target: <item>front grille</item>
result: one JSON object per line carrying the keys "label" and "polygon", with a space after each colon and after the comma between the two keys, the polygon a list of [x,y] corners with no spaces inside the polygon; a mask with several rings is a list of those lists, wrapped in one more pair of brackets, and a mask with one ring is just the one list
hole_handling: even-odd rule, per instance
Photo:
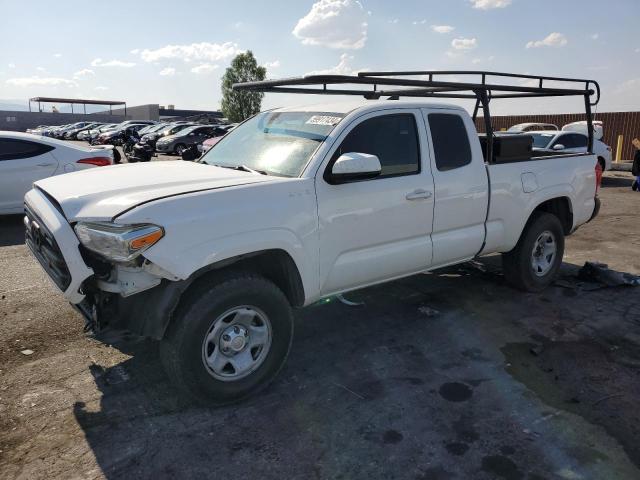
{"label": "front grille", "polygon": [[25,214],[29,221],[25,233],[25,237],[26,243],[36,258],[55,283],[62,291],[66,291],[71,282],[71,276],[61,251],[57,244],[53,235],[44,224],[26,204],[25,207]]}

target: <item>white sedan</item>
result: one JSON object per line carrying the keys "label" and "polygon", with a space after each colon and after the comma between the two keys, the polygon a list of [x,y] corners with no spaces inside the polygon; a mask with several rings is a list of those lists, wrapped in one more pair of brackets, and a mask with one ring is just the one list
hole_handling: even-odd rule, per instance
{"label": "white sedan", "polygon": [[0,215],[22,213],[24,195],[31,189],[34,182],[41,179],[69,172],[113,164],[113,153],[111,148],[87,148],[45,137],[16,132],[0,131]]}
{"label": "white sedan", "polygon": [[[566,130],[561,131],[553,130],[542,131],[524,132],[533,137],[533,150],[540,152],[564,154],[587,153],[588,138],[586,134],[578,131]],[[594,139],[593,152],[597,157],[603,171],[611,169],[612,163],[612,153],[611,148],[598,139],[596,134]]]}

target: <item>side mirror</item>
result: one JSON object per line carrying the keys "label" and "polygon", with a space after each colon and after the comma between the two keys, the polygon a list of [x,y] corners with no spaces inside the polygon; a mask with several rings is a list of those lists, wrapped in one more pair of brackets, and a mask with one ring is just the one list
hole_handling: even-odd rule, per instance
{"label": "side mirror", "polygon": [[565,148],[566,147],[562,144],[556,144],[551,148],[556,151],[564,150]]}
{"label": "side mirror", "polygon": [[337,159],[332,168],[331,173],[327,179],[330,184],[339,184],[359,180],[374,178],[381,174],[381,165],[378,157],[374,155],[356,152],[352,152],[343,154]]}

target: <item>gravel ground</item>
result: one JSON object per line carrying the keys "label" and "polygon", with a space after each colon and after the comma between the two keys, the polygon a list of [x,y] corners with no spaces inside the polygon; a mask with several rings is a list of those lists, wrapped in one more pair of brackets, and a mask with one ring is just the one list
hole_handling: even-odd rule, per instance
{"label": "gravel ground", "polygon": [[575,279],[578,268],[587,260],[606,262],[614,270],[640,274],[640,194],[630,192],[631,176],[618,172],[606,174],[601,194],[603,206],[600,216],[569,239],[560,282],[541,294],[523,294],[505,286],[496,257],[351,293],[347,298],[365,302],[360,308],[333,301],[296,312],[296,336],[287,366],[268,390],[240,405],[214,409],[197,408],[184,401],[168,383],[157,361],[157,344],[114,334],[99,341],[82,333],[82,318],[59,296],[23,244],[20,218],[0,218],[0,414],[0,478],[170,478],[174,477],[307,479],[311,478],[374,479],[636,479],[640,478],[640,288],[626,287],[596,289]]}

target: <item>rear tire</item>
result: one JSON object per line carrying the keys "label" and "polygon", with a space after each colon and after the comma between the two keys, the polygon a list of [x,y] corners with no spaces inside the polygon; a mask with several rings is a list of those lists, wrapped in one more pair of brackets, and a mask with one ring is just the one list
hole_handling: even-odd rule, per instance
{"label": "rear tire", "polygon": [[508,283],[521,290],[528,292],[539,292],[552,283],[561,265],[564,252],[564,234],[561,222],[555,215],[543,212],[534,212],[527,224],[515,248],[511,251],[502,255],[503,273]]}
{"label": "rear tire", "polygon": [[229,272],[217,278],[215,285],[207,284],[196,287],[184,297],[160,346],[160,355],[168,376],[187,396],[201,404],[218,406],[242,400],[264,388],[273,380],[282,367],[288,355],[293,335],[293,318],[291,306],[283,293],[275,284],[263,277],[251,273]]}

